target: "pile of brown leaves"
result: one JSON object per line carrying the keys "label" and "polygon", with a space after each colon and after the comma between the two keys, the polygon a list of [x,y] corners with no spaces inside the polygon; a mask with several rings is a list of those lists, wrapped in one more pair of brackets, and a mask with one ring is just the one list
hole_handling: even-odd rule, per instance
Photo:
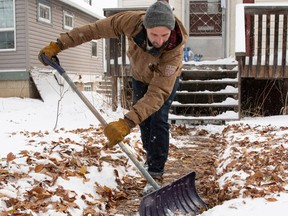
{"label": "pile of brown leaves", "polygon": [[[76,135],[80,137],[81,144],[69,138],[60,136],[57,141],[48,141],[51,134],[47,131],[32,132],[24,131],[19,133],[26,138],[28,146],[35,146],[35,149],[42,145],[43,151],[33,151],[23,150],[18,154],[9,153],[6,158],[2,158],[2,162],[0,165],[0,200],[4,203],[6,207],[0,207],[1,215],[22,214],[32,215],[32,213],[48,213],[53,216],[53,212],[63,213],[66,215],[70,215],[78,209],[81,213],[80,215],[106,215],[107,211],[113,211],[121,200],[127,199],[126,188],[132,188],[131,182],[135,182],[138,188],[144,185],[141,177],[125,175],[120,178],[118,167],[124,167],[128,173],[127,169],[131,169],[131,165],[128,165],[128,159],[119,148],[107,149],[105,144],[107,139],[104,137],[102,128],[92,128],[85,129],[79,129],[72,131],[67,131],[67,133]],[[117,182],[117,188],[111,188],[94,181],[94,190],[90,193],[64,188],[58,180],[60,179],[68,181],[72,178],[80,179],[83,183],[91,181],[88,176],[94,175],[88,171],[93,167],[96,167],[101,176],[106,174],[101,172],[105,163],[114,168],[114,179],[110,180]],[[84,209],[78,204],[80,199],[84,204]],[[66,133],[64,128],[59,131],[55,131],[56,134],[62,132]]]}
{"label": "pile of brown leaves", "polygon": [[[269,197],[269,195],[276,195],[280,192],[285,191],[285,186],[287,185],[288,175],[288,151],[287,147],[288,129],[287,127],[276,128],[271,126],[263,127],[252,127],[248,125],[232,125],[226,127],[221,134],[227,141],[227,145],[221,149],[220,159],[215,162],[218,166],[218,175],[221,176],[222,188],[219,199],[224,200],[236,198],[240,196],[254,198],[259,197]],[[267,200],[275,200],[275,198],[271,199],[267,198]]]}
{"label": "pile of brown leaves", "polygon": [[[40,213],[52,214],[58,212],[67,215],[75,215],[75,212],[80,212],[79,215],[113,215],[117,214],[132,215],[137,214],[145,181],[139,174],[128,175],[132,168],[137,173],[135,168],[119,148],[107,149],[105,145],[106,139],[103,134],[103,128],[91,128],[68,131],[62,130],[51,132],[33,132],[23,131],[19,134],[24,137],[30,150],[23,150],[18,154],[9,153],[6,158],[2,158],[0,165],[0,204],[1,215],[30,215]],[[287,146],[288,128],[262,127],[253,127],[246,125],[227,125],[222,132],[212,134],[205,130],[197,127],[187,127],[183,125],[172,125],[171,134],[173,139],[181,142],[181,146],[171,144],[164,180],[164,184],[168,184],[192,171],[196,171],[196,187],[199,194],[210,208],[227,200],[239,197],[264,197],[269,201],[276,201],[275,194],[285,191],[288,172],[288,155]],[[105,175],[102,168],[108,163],[113,168],[114,178],[110,180],[116,182],[117,187],[112,188],[93,180],[91,170],[96,169],[99,175]],[[93,190],[88,193],[80,190],[63,187],[60,182],[64,180],[68,181],[72,178],[80,179],[83,183],[93,181]],[[133,149],[141,162],[144,153],[140,141],[130,137],[124,141],[133,145]],[[42,147],[42,151],[33,151],[33,146]],[[58,133],[64,134],[55,139],[50,139]],[[73,141],[71,134],[79,138]],[[132,134],[139,134],[138,128]]]}

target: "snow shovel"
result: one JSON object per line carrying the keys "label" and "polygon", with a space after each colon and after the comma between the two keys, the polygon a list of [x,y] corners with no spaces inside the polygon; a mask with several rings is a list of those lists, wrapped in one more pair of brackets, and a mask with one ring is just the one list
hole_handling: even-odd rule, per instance
{"label": "snow shovel", "polygon": [[[124,142],[117,143],[146,179],[153,187],[155,191],[145,196],[141,201],[139,210],[140,216],[158,216],[170,215],[174,212],[185,213],[189,213],[190,215],[194,215],[203,211],[207,209],[207,207],[203,200],[199,196],[195,187],[195,172],[192,172],[181,178],[166,186],[161,188],[155,181],[149,173],[140,163],[126,145]],[[78,90],[75,84],[70,78],[65,71],[60,65],[60,61],[56,56],[51,60],[46,57],[44,53],[40,56],[44,62],[54,68],[66,81],[70,86],[76,93],[104,127],[108,124],[106,121],[80,90]]]}

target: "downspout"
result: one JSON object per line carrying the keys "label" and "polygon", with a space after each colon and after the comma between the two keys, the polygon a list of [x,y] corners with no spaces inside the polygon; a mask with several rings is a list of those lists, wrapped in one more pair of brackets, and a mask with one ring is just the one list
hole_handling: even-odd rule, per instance
{"label": "downspout", "polygon": [[223,20],[221,21],[223,21],[225,25],[224,26],[223,43],[224,47],[223,48],[224,53],[223,51],[224,58],[227,58],[229,52],[228,52],[230,40],[229,39],[229,35],[230,27],[229,29],[230,23],[230,9],[229,11],[230,5],[230,1],[225,0],[221,0],[221,4]]}
{"label": "downspout", "polygon": [[106,57],[106,48],[105,50],[106,43],[106,39],[102,39],[102,45],[103,49],[102,47],[103,51],[102,53],[103,57],[102,55],[103,65],[103,70],[104,68],[103,72],[106,73],[107,71],[107,65],[106,60],[107,62]]}
{"label": "downspout", "polygon": [[[27,1],[25,1],[25,35],[25,39],[26,43],[25,44],[26,48],[26,52],[25,56],[26,60],[25,64],[25,71],[29,71],[32,65],[31,66],[30,49],[30,42],[29,38],[30,32],[30,27],[28,19],[29,7],[29,2]],[[18,41],[16,41],[16,28],[17,30],[16,21],[16,0],[14,1],[15,5],[14,15],[15,19],[15,47],[17,51],[17,47],[16,46]],[[38,7],[37,9],[37,15],[38,13]],[[37,8],[37,5],[36,6]]]}
{"label": "downspout", "polygon": [[227,21],[226,27],[227,25],[226,33],[226,42],[225,57],[227,58],[230,52],[229,49],[230,51],[230,39],[229,35],[231,34],[229,34],[231,29],[230,28],[230,24],[231,20],[230,15],[231,12],[230,5],[231,4],[229,0],[227,0],[227,6],[226,13],[227,11],[226,17],[228,18],[226,19]]}

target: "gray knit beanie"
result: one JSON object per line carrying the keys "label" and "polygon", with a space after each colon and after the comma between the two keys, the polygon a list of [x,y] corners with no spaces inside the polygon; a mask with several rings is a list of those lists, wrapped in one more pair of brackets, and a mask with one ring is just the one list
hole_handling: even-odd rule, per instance
{"label": "gray knit beanie", "polygon": [[171,7],[167,2],[161,1],[157,1],[148,8],[145,15],[143,23],[146,28],[152,28],[160,26],[164,26],[170,29],[170,30],[174,29],[175,25],[175,18]]}

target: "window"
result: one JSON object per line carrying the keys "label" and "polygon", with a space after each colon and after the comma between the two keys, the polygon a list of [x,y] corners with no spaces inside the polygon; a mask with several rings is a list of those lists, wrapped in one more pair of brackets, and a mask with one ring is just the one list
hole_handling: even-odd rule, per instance
{"label": "window", "polygon": [[90,5],[92,5],[92,0],[83,0],[84,2]]}
{"label": "window", "polygon": [[74,18],[73,14],[70,13],[66,11],[63,11],[63,28],[67,30],[69,30],[73,29],[74,25]]}
{"label": "window", "polygon": [[53,22],[50,20],[52,20],[51,17],[51,7],[47,5],[40,3],[38,3],[38,20],[42,22],[49,23]]}
{"label": "window", "polygon": [[192,0],[190,1],[189,2],[189,17],[190,21],[189,28],[189,36],[221,36],[222,34],[222,14],[221,1],[219,0]]}
{"label": "window", "polygon": [[97,52],[98,46],[97,48],[98,44],[97,41],[93,41],[91,42],[92,46],[92,56],[97,57]]}
{"label": "window", "polygon": [[1,0],[0,3],[0,50],[2,51],[6,51],[15,50],[16,46],[15,25],[15,0]]}
{"label": "window", "polygon": [[92,84],[90,83],[85,83],[84,86],[84,91],[92,91]]}

